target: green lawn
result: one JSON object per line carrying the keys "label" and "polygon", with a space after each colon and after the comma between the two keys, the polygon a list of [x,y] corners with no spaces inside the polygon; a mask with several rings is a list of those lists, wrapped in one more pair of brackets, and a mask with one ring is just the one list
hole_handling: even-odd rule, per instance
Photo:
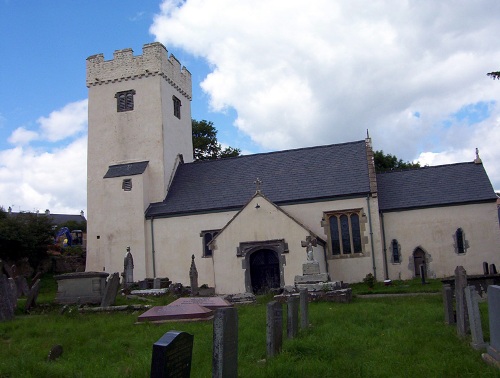
{"label": "green lawn", "polygon": [[[285,339],[282,354],[266,362],[265,316],[266,304],[272,297],[259,297],[258,304],[238,306],[239,322],[239,376],[245,377],[500,377],[500,371],[485,364],[481,358],[481,353],[472,349],[468,340],[458,339],[454,326],[445,326],[441,295],[390,298],[355,298],[351,304],[310,303],[310,328],[293,340]],[[192,377],[210,377],[212,357],[212,322],[165,323],[161,325],[146,324],[134,325],[139,313],[80,314],[75,307],[61,315],[59,306],[49,305],[53,298],[54,284],[44,281],[41,305],[33,315],[23,315],[21,302],[16,320],[0,324],[0,377],[149,377],[152,344],[169,330],[185,331],[194,335]],[[53,344],[61,344],[65,350],[61,358],[53,362],[47,362],[47,355]],[[171,298],[155,299],[156,304],[167,303]],[[483,303],[481,309],[484,315],[486,308]],[[482,326],[487,330],[487,323]]]}

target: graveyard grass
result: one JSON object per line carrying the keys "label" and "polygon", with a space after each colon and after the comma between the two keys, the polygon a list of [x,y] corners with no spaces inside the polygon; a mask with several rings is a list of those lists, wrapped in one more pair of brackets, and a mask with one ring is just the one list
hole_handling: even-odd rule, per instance
{"label": "graveyard grass", "polygon": [[[238,306],[239,325],[238,366],[239,377],[500,377],[500,371],[485,364],[481,358],[481,352],[473,350],[469,345],[470,339],[458,339],[455,327],[444,325],[444,314],[441,294],[419,296],[372,298],[354,298],[351,304],[325,303],[309,303],[310,328],[301,331],[296,339],[286,340],[286,315],[284,321],[284,338],[282,354],[266,361],[266,304],[273,299],[270,295],[259,297],[257,304]],[[0,323],[0,377],[148,377],[150,371],[152,344],[170,330],[184,331],[194,335],[194,344],[191,377],[210,377],[212,360],[212,321],[135,325],[139,313],[79,313],[76,306],[61,314],[61,307],[53,304],[56,287],[52,277],[44,276],[37,308],[29,315],[23,314],[24,303],[20,300],[14,321]],[[63,345],[63,355],[55,361],[47,362],[47,356],[50,348],[57,344]],[[489,337],[486,303],[480,303],[485,340]],[[173,297],[156,298],[152,304],[160,305],[167,304]],[[375,286],[374,292],[390,291],[395,289]],[[413,283],[400,283],[409,292]],[[119,304],[130,303],[125,298],[119,298]],[[365,288],[355,286],[355,292],[363,292]],[[431,282],[427,289],[433,285],[438,289],[441,285]]]}

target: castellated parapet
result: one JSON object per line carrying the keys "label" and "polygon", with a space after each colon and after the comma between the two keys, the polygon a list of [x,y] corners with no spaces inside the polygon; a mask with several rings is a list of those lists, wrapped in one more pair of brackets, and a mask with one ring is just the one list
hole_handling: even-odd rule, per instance
{"label": "castellated parapet", "polygon": [[113,60],[105,61],[103,54],[94,55],[87,58],[86,69],[86,83],[87,87],[95,86],[113,82],[139,79],[144,77],[160,75],[190,101],[192,97],[192,91],[191,74],[185,67],[181,67],[180,63],[172,54],[168,57],[168,50],[160,43],[156,42],[143,45],[143,55],[134,56],[131,48],[115,51]]}

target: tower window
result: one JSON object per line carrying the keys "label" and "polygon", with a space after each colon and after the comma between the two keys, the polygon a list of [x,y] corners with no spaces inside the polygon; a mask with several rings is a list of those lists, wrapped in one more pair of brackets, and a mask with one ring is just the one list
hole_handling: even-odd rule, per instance
{"label": "tower window", "polygon": [[125,191],[131,191],[132,189],[132,179],[123,179],[122,184],[122,189]]}
{"label": "tower window", "polygon": [[134,109],[134,100],[135,90],[130,90],[126,91],[118,92],[114,95],[117,100],[117,112],[119,112],[130,111]]}
{"label": "tower window", "polygon": [[180,119],[181,117],[181,101],[175,96],[172,97],[173,101],[174,116]]}

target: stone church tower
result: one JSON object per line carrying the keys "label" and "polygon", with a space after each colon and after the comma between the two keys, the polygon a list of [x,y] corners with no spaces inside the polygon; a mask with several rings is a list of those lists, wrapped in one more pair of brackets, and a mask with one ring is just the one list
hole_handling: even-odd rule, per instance
{"label": "stone church tower", "polygon": [[88,160],[87,164],[88,186],[87,190],[88,222],[87,271],[121,272],[123,268],[123,258],[129,246],[136,262],[135,267],[138,276],[153,277],[151,257],[144,251],[151,232],[145,225],[145,212],[150,203],[163,201],[176,168],[181,161],[192,162],[191,98],[192,94],[191,75],[172,54],[169,58],[166,48],[160,43],[144,44],[142,55],[134,56],[132,49],[115,50],[113,60],[105,61],[102,53],[87,58],[86,83],[88,89]]}

